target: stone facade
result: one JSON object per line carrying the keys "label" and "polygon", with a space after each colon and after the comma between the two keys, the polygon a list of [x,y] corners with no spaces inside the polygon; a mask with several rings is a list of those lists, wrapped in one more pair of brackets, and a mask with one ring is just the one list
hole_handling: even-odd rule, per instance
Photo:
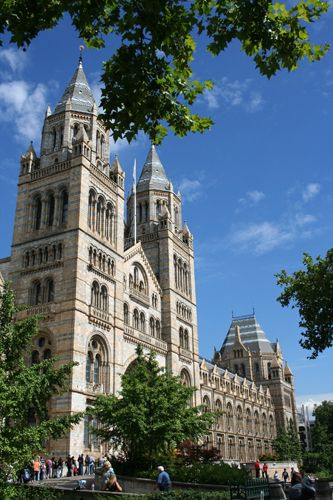
{"label": "stone facade", "polygon": [[[233,340],[228,332],[227,339],[232,348],[215,353],[213,364],[199,358],[193,240],[187,224],[183,224],[181,194],[175,192],[153,145],[150,150],[136,188],[130,192],[127,201],[127,218],[124,224],[125,204],[124,193],[125,175],[117,158],[109,165],[109,142],[107,132],[97,118],[97,109],[80,61],[71,81],[53,113],[48,107],[43,128],[40,159],[31,145],[21,159],[15,222],[11,257],[0,260],[0,269],[5,278],[12,282],[18,303],[30,305],[21,315],[43,314],[43,320],[30,357],[32,362],[55,355],[60,363],[71,361],[79,363],[74,368],[69,393],[52,399],[49,412],[54,416],[82,410],[99,394],[120,391],[121,376],[135,359],[137,345],[156,352],[158,362],[169,371],[180,376],[183,383],[197,387],[194,404],[203,404],[206,410],[217,408],[223,411],[207,439],[207,446],[217,446],[223,458],[244,461],[252,460],[262,453],[271,451],[271,441],[276,433],[276,422],[283,424],[293,417],[294,402],[292,376],[282,362],[282,355],[277,343],[268,357],[259,347],[254,350],[242,343],[242,325],[236,325],[237,335]],[[49,445],[56,454],[90,452],[98,455],[103,449],[88,429],[96,423],[85,420],[63,439]],[[235,352],[243,350],[244,369],[241,373],[233,364]],[[252,368],[260,361],[260,375]],[[134,229],[134,215],[136,211],[137,238]]]}

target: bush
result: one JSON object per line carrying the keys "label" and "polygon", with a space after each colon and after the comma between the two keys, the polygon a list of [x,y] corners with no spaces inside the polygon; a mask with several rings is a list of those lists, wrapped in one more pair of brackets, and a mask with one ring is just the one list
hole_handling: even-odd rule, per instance
{"label": "bush", "polygon": [[59,500],[62,498],[60,493],[53,490],[49,488],[25,485],[21,484],[11,484],[0,482],[0,496],[1,500]]}
{"label": "bush", "polygon": [[[168,493],[154,493],[150,495],[140,495],[140,500],[178,500],[229,500],[230,496],[229,491],[215,492],[202,492],[194,490],[175,490]],[[122,495],[122,500],[133,500],[133,496]]]}
{"label": "bush", "polygon": [[[218,464],[203,464],[199,463],[188,466],[175,464],[167,468],[172,481],[175,481],[191,483],[212,484],[226,485],[229,484],[243,484],[249,477],[249,473],[247,470],[238,468],[224,463]],[[146,471],[138,472],[138,476],[152,479],[156,479],[157,471]]]}

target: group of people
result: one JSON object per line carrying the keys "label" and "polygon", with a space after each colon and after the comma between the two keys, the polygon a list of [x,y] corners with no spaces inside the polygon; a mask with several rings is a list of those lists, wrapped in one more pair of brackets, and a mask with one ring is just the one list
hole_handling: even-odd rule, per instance
{"label": "group of people", "polygon": [[[262,475],[262,478],[269,479],[268,468],[268,464],[266,463],[263,464],[262,469],[261,466],[260,462],[257,458],[255,465],[256,478],[260,478]],[[288,482],[289,478],[289,474],[286,468],[285,467],[280,478],[277,470],[274,471],[273,477],[275,481],[283,480],[284,483]],[[292,476],[294,472],[294,468],[292,466],[291,468],[291,476]]]}
{"label": "group of people", "polygon": [[30,481],[40,481],[53,478],[61,478],[65,476],[69,477],[73,476],[90,475],[94,473],[95,465],[95,459],[93,456],[80,454],[77,459],[73,456],[68,455],[65,460],[61,457],[57,458],[53,456],[50,458],[45,458],[41,456],[36,456],[32,463],[21,470],[19,480],[22,482],[26,483]]}

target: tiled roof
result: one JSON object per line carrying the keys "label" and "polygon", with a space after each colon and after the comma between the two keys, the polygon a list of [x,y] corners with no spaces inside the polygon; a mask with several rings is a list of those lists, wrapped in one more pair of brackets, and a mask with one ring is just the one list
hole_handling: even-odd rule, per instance
{"label": "tiled roof", "polygon": [[271,343],[267,338],[262,328],[258,322],[254,314],[251,315],[243,316],[233,318],[233,319],[228,332],[221,349],[221,355],[225,351],[231,349],[234,343],[235,337],[235,328],[237,324],[240,329],[240,337],[243,344],[247,348],[252,352],[258,352],[259,350],[263,353],[268,353],[272,354],[274,352]]}
{"label": "tiled roof", "polygon": [[88,113],[92,112],[95,101],[93,95],[86,78],[83,68],[82,61],[80,60],[77,68],[70,82],[66,88],[62,97],[58,103],[55,109],[55,113],[63,112],[65,109],[66,103],[70,98],[71,102],[71,110],[76,111]]}
{"label": "tiled roof", "polygon": [[137,185],[137,192],[145,191],[149,189],[168,190],[169,182],[164,169],[154,145],[152,145],[146,160]]}

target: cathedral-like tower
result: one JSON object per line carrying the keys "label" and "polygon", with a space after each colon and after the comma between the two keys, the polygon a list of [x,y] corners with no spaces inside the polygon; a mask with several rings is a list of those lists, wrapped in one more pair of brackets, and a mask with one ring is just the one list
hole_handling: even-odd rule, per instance
{"label": "cathedral-like tower", "polygon": [[220,350],[214,352],[214,362],[219,366],[253,381],[264,388],[269,388],[275,410],[276,427],[286,428],[290,422],[296,423],[296,409],[294,391],[293,375],[288,365],[284,363],[281,348],[278,340],[274,343],[269,341],[254,314],[233,318],[231,325]]}
{"label": "cathedral-like tower", "polygon": [[[196,297],[194,267],[193,238],[186,223],[182,224],[182,206],[180,193],[175,193],[171,182],[167,177],[155,147],[151,147],[136,187],[136,197],[132,191],[127,201],[127,218],[125,248],[130,247],[133,243],[135,221],[137,227],[137,238],[140,242],[152,269],[159,282],[162,293],[161,297],[162,305],[162,336],[168,346],[166,368],[176,374],[181,374],[183,381],[189,385],[199,386],[198,340],[197,325]],[[134,218],[134,202],[136,198],[136,222]]]}
{"label": "cathedral-like tower", "polygon": [[[50,415],[56,415],[83,410],[98,393],[114,391],[119,379],[121,349],[115,349],[123,330],[123,301],[124,191],[124,174],[119,164],[109,165],[109,144],[108,133],[97,117],[97,107],[86,79],[81,58],[78,67],[53,113],[48,106],[43,127],[40,159],[31,145],[21,159],[16,212],[9,278],[13,283],[18,304],[29,304],[29,309],[24,314],[43,314],[43,320],[31,354],[31,363],[54,355],[62,362],[75,362],[79,365],[74,367],[69,393],[51,400]],[[51,445],[52,450],[61,454],[81,452],[87,446],[82,443],[87,428],[83,422],[66,438]]]}

